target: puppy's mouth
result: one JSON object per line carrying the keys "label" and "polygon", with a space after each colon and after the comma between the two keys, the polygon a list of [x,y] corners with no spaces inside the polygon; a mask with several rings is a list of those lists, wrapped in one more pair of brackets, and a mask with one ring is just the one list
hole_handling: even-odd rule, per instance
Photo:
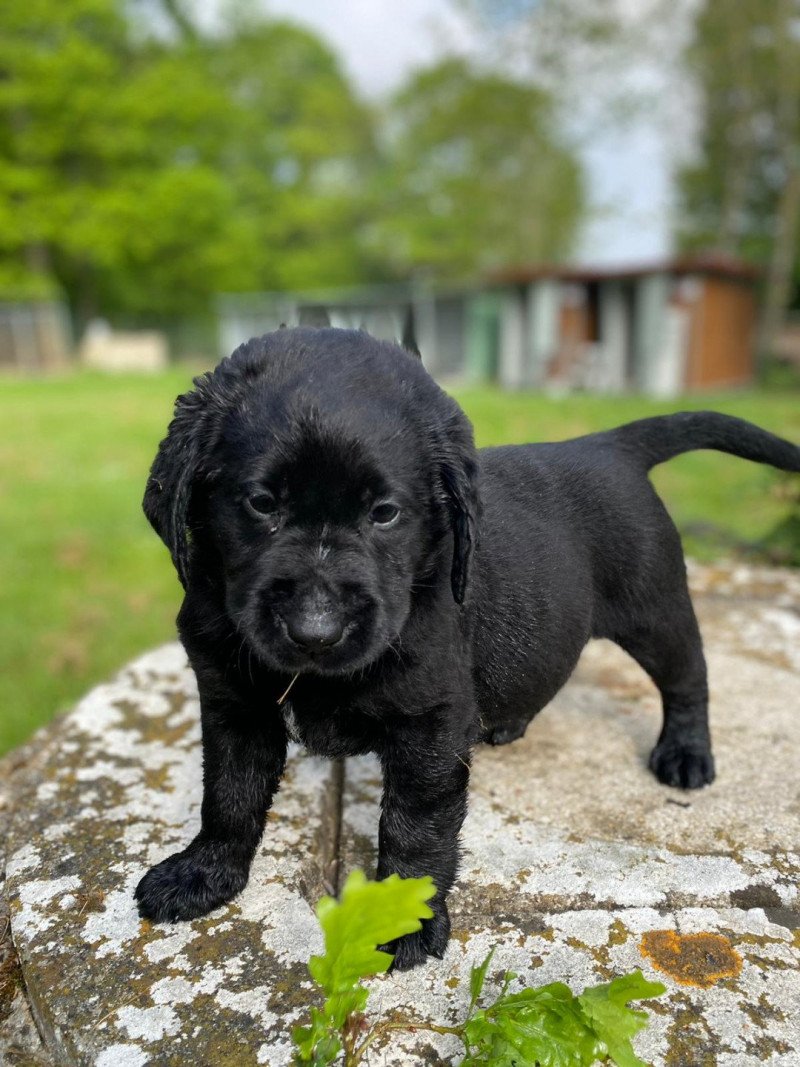
{"label": "puppy's mouth", "polygon": [[367,667],[382,656],[400,629],[398,622],[387,610],[381,600],[362,591],[349,597],[292,599],[281,595],[274,582],[259,591],[247,590],[242,608],[232,598],[227,609],[237,621],[237,627],[266,668],[288,674],[311,674],[330,677],[348,675]]}

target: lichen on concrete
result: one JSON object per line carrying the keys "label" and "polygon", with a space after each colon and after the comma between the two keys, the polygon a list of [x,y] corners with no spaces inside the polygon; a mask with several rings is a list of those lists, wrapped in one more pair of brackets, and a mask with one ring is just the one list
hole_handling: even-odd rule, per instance
{"label": "lichen on concrete", "polygon": [[37,1020],[54,1057],[68,1063],[170,1063],[189,1034],[196,1062],[256,1064],[263,1044],[284,1039],[288,1020],[303,1011],[292,991],[277,993],[288,967],[304,963],[321,942],[311,906],[323,890],[315,833],[325,817],[323,806],[333,766],[293,751],[248,887],[234,903],[195,923],[156,927],[138,918],[133,898],[134,886],[150,865],[188,842],[198,827],[201,786],[198,708],[194,681],[180,646],[168,646],[137,661],[110,683],[95,690],[55,730],[44,765],[17,796],[9,840],[8,889],[15,940]]}

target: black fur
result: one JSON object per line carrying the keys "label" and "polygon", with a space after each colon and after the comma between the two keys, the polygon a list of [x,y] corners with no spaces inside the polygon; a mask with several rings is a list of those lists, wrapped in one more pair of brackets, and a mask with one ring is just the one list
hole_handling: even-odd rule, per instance
{"label": "black fur", "polygon": [[[743,421],[712,413],[690,413],[651,419],[568,442],[475,450],[469,421],[408,351],[352,330],[281,330],[245,344],[182,397],[153,467],[143,504],[148,517],[169,548],[187,593],[177,623],[200,687],[205,785],[201,831],[188,848],[149,871],[135,891],[142,916],[171,921],[199,916],[230,899],[244,886],[286,758],[288,720],[307,749],[333,758],[374,751],[383,763],[384,791],[379,834],[378,876],[432,874],[437,887],[433,919],[396,945],[395,967],[411,967],[445,951],[450,927],[445,900],[456,876],[459,831],[465,815],[471,750],[479,740],[499,745],[516,739],[567,680],[590,637],[610,637],[635,657],[661,690],[665,722],[649,764],[660,781],[688,789],[714,779],[707,713],[707,684],[702,645],[687,589],[679,536],[646,476],[651,465],[692,448],[714,448],[800,471],[800,449]],[[296,675],[286,704],[277,701]]]}

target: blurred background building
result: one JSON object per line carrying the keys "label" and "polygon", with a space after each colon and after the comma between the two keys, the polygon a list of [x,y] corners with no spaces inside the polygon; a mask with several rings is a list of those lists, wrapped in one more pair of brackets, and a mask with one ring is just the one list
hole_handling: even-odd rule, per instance
{"label": "blurred background building", "polygon": [[219,300],[220,350],[227,354],[244,340],[289,323],[330,325],[366,330],[375,336],[411,342],[420,350],[430,371],[441,380],[479,384],[498,384],[507,389],[543,388],[608,392],[639,391],[666,398],[701,389],[738,387],[752,383],[755,375],[754,345],[756,322],[755,271],[744,262],[715,256],[670,259],[644,266],[593,269],[549,266],[506,268],[479,286],[437,287],[424,283],[336,290],[228,296]]}

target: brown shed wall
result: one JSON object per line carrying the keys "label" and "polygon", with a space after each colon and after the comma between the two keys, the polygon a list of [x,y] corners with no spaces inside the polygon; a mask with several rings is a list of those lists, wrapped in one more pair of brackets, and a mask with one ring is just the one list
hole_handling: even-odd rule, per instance
{"label": "brown shed wall", "polygon": [[548,377],[552,378],[569,377],[570,373],[582,354],[586,344],[591,338],[591,316],[585,292],[580,290],[571,293],[568,299],[562,292],[562,301],[559,316],[559,327],[558,348],[548,370]]}
{"label": "brown shed wall", "polygon": [[714,386],[743,385],[752,382],[754,374],[754,362],[753,347],[756,309],[754,292],[751,285],[728,279],[707,277],[703,281],[703,291],[695,311],[695,320],[691,341],[686,384],[688,388],[706,388]]}

